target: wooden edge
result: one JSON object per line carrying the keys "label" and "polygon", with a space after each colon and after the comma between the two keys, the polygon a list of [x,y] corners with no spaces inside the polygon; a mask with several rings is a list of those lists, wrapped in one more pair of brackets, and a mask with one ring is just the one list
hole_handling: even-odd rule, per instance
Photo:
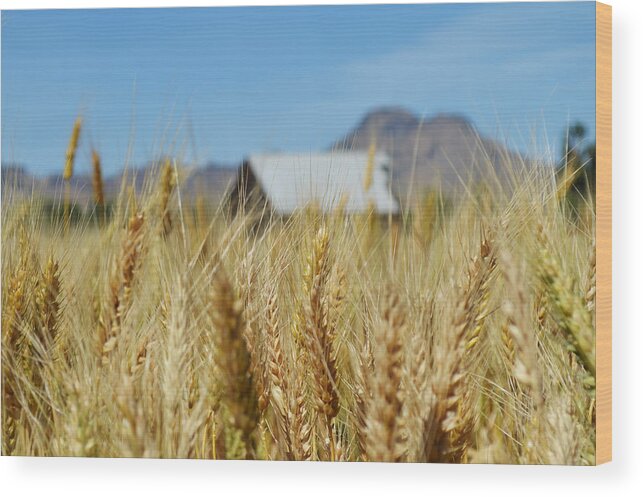
{"label": "wooden edge", "polygon": [[612,460],[612,10],[611,6],[596,2],[596,9],[596,178],[596,357],[596,464],[601,464]]}

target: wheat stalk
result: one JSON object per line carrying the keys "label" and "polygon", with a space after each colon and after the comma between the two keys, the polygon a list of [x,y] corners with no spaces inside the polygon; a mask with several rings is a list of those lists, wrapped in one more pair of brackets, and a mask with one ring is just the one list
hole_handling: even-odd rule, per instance
{"label": "wheat stalk", "polygon": [[245,328],[242,303],[223,269],[220,269],[214,278],[212,292],[212,316],[217,344],[217,363],[221,373],[222,395],[221,401],[229,414],[232,426],[240,432],[241,439],[245,447],[245,458],[253,458],[255,454],[255,441],[253,437],[253,433],[257,426],[259,418],[254,382],[251,370],[251,357],[243,333]]}
{"label": "wheat stalk", "polygon": [[36,298],[37,309],[39,321],[39,329],[38,337],[43,345],[50,349],[52,348],[57,339],[60,315],[60,301],[61,287],[58,263],[54,260],[53,256],[49,256],[42,275]]}
{"label": "wheat stalk", "polygon": [[266,328],[268,351],[268,367],[271,387],[270,399],[278,418],[279,439],[282,446],[281,457],[288,460],[310,460],[312,453],[312,427],[308,419],[308,412],[305,402],[303,376],[291,371],[282,344],[281,326],[279,322],[276,292],[274,288],[270,291],[266,315]]}
{"label": "wheat stalk", "polygon": [[94,202],[96,205],[96,209],[99,223],[105,220],[105,193],[103,185],[103,174],[100,161],[100,156],[96,150],[92,150],[92,187],[94,191]]}
{"label": "wheat stalk", "polygon": [[2,407],[3,411],[2,422],[3,455],[10,455],[14,453],[16,442],[16,425],[20,417],[21,409],[18,397],[20,389],[18,382],[18,369],[20,365],[20,355],[19,348],[21,336],[21,323],[27,318],[26,314],[28,306],[27,293],[27,266],[20,263],[5,288],[7,298],[6,302],[2,307]]}
{"label": "wheat stalk", "polygon": [[594,382],[596,373],[594,329],[591,316],[583,299],[573,289],[573,282],[565,275],[559,262],[550,249],[550,243],[544,228],[541,224],[538,231],[538,239],[540,243],[540,263],[539,268],[540,276],[554,311],[554,315],[559,326],[564,330],[566,339],[590,376],[587,381]]}
{"label": "wheat stalk", "polygon": [[279,310],[275,288],[271,288],[266,313],[266,332],[268,351],[268,367],[270,382],[270,400],[276,412],[281,447],[281,458],[289,460],[310,460],[312,453],[312,445],[311,441],[312,427],[308,420],[308,413],[305,403],[304,388],[301,380],[302,376],[290,370],[282,343],[281,327],[278,316]]}
{"label": "wheat stalk", "polygon": [[304,307],[305,324],[304,343],[311,368],[312,384],[314,406],[322,422],[321,443],[322,447],[328,447],[331,459],[333,459],[334,441],[332,421],[337,415],[339,410],[339,397],[337,389],[338,381],[333,346],[334,330],[330,329],[329,316],[329,298],[327,289],[331,268],[329,257],[329,234],[326,228],[322,226],[317,233],[313,243],[313,250],[308,262],[305,274],[306,280],[306,299]]}
{"label": "wheat stalk", "polygon": [[376,142],[375,138],[373,138],[369,147],[366,166],[364,174],[363,183],[363,188],[364,192],[368,192],[372,186],[375,167]]}
{"label": "wheat stalk", "polygon": [[425,419],[422,438],[422,460],[434,462],[459,462],[466,454],[473,423],[468,405],[470,401],[470,387],[466,383],[466,361],[472,361],[471,349],[478,343],[486,314],[488,295],[488,286],[496,265],[492,242],[485,237],[480,244],[479,255],[473,258],[468,269],[466,282],[459,296],[451,327],[434,359],[434,367],[428,401],[431,408]]}
{"label": "wheat stalk", "polygon": [[406,312],[396,291],[389,289],[381,316],[381,321],[376,328],[374,336],[375,340],[373,355],[374,374],[368,388],[371,393],[366,412],[366,441],[365,452],[369,461],[380,461],[401,462],[406,454],[402,435],[401,416],[403,405],[401,395],[402,381],[401,377],[402,365],[402,339],[405,334],[406,320]]}
{"label": "wheat stalk", "polygon": [[64,214],[65,230],[69,228],[71,212],[71,186],[70,182],[73,175],[74,165],[77,150],[79,142],[82,125],[82,118],[78,117],[75,121],[66,153],[66,159],[63,174],[63,179],[65,184],[64,201]]}
{"label": "wheat stalk", "polygon": [[131,304],[131,296],[135,275],[140,265],[143,248],[144,224],[145,218],[142,213],[137,213],[130,218],[120,256],[111,278],[110,285],[110,297],[107,308],[99,323],[99,346],[102,364],[106,365],[109,361],[110,354],[116,347],[123,319]]}
{"label": "wheat stalk", "polygon": [[538,359],[537,343],[536,338],[530,326],[527,312],[528,308],[526,293],[523,283],[525,270],[519,271],[509,251],[502,251],[501,256],[503,264],[502,268],[508,291],[515,296],[514,300],[506,299],[502,306],[503,311],[507,318],[507,327],[511,342],[511,349],[514,360],[514,377],[529,389],[536,409],[540,408],[543,402],[543,388],[542,373],[539,366]]}
{"label": "wheat stalk", "polygon": [[75,158],[79,142],[82,125],[82,118],[78,117],[75,121],[73,127],[72,132],[66,153],[66,160],[63,175],[63,179],[67,181],[70,180],[73,175],[73,170]]}
{"label": "wheat stalk", "polygon": [[176,185],[176,181],[174,169],[171,161],[167,158],[162,169],[160,181],[159,196],[160,212],[162,232],[166,235],[171,231],[172,225],[172,220],[169,208],[169,204],[172,193]]}
{"label": "wheat stalk", "polygon": [[92,150],[92,182],[94,198],[95,204],[99,207],[103,207],[105,203],[104,190],[102,174],[101,161],[100,156],[96,150]]}

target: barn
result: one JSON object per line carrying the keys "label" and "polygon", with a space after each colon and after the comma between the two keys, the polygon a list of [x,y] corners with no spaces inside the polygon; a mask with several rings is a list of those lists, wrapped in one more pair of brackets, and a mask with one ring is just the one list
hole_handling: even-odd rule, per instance
{"label": "barn", "polygon": [[386,154],[369,152],[333,152],[323,153],[286,153],[257,154],[249,156],[239,169],[236,182],[231,193],[231,204],[235,210],[241,206],[257,205],[257,202],[264,203],[276,214],[286,216],[310,205],[315,205],[324,212],[332,212],[339,209],[348,214],[367,212],[371,210],[381,215],[395,215],[399,213],[399,203],[391,192],[390,181],[389,159]]}

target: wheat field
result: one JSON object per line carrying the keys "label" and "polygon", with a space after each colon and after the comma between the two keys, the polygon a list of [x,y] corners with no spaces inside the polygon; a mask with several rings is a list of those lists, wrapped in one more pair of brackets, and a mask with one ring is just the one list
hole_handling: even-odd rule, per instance
{"label": "wheat field", "polygon": [[[62,216],[43,210],[43,197],[6,188],[2,200],[2,452],[6,455],[466,463],[595,464],[594,209],[590,198],[571,208],[551,167],[514,167],[509,183],[472,184],[456,197],[429,191],[397,218],[322,212],[314,204],[284,219],[253,205],[232,215],[225,202],[182,196],[182,167],[175,162],[162,163],[147,177],[142,193],[124,183],[108,217],[104,206],[99,156],[93,154],[95,209],[76,219],[67,195]],[[75,146],[72,138],[64,179],[71,177]]]}

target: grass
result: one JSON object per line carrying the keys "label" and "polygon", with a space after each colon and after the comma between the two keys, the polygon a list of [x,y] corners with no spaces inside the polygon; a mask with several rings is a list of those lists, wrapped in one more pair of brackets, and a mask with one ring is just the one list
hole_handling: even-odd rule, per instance
{"label": "grass", "polygon": [[[106,217],[96,210],[69,223],[58,215],[43,216],[45,201],[35,192],[27,196],[8,188],[2,198],[2,452],[8,455],[363,461],[411,461],[469,463],[593,464],[595,459],[594,209],[590,198],[571,213],[550,168],[512,166],[511,181],[472,185],[463,194],[448,196],[430,192],[397,219],[321,212],[312,205],[284,219],[250,207],[232,217],[225,205],[182,197],[179,166],[166,161],[148,178],[141,194],[125,185]],[[95,185],[101,185],[99,156],[94,154]],[[95,196],[101,207],[105,200],[101,189]]]}

